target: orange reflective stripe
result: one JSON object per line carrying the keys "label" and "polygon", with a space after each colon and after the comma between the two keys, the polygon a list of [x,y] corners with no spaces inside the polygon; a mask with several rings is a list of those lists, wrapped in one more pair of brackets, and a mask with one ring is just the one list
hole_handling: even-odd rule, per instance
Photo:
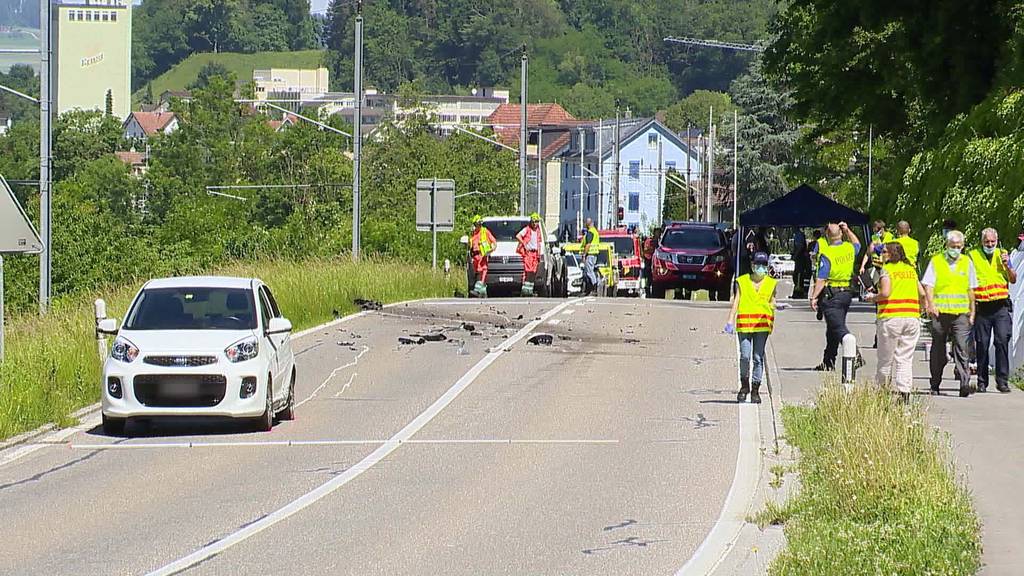
{"label": "orange reflective stripe", "polygon": [[920,301],[917,299],[888,299],[884,300],[876,300],[876,305],[883,306],[895,304],[915,304]]}

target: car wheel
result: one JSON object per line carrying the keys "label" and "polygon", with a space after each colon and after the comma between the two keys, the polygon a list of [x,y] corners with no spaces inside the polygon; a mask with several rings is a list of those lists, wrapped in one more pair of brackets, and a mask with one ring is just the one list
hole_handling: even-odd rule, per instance
{"label": "car wheel", "polygon": [[666,294],[666,288],[653,282],[650,288],[650,294],[652,298],[660,299],[664,299]]}
{"label": "car wheel", "polygon": [[273,429],[274,415],[272,397],[272,381],[270,376],[268,374],[267,385],[266,403],[264,413],[260,416],[256,418],[254,423],[257,431],[264,432],[268,432]]}
{"label": "car wheel", "polygon": [[104,414],[102,417],[102,428],[105,435],[112,436],[120,436],[124,434],[127,420],[122,418],[112,418]]}
{"label": "car wheel", "polygon": [[295,419],[295,387],[296,373],[294,369],[293,370],[291,376],[288,393],[288,396],[285,407],[278,413],[278,418],[282,421],[291,421]]}
{"label": "car wheel", "polygon": [[731,296],[729,288],[724,288],[717,291],[717,300],[721,302],[731,301]]}

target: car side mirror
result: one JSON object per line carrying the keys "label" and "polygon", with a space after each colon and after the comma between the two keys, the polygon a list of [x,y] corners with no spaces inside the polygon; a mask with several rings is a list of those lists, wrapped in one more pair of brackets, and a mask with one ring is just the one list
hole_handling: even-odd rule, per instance
{"label": "car side mirror", "polygon": [[459,241],[461,244],[468,245],[469,241],[469,237],[466,235],[462,235],[464,236],[461,236]]}
{"label": "car side mirror", "polygon": [[105,318],[98,321],[96,325],[96,331],[98,335],[116,336],[118,331],[118,319],[114,318]]}
{"label": "car side mirror", "polygon": [[276,318],[270,318],[266,331],[266,335],[271,335],[287,333],[291,332],[293,327],[290,321],[285,318]]}

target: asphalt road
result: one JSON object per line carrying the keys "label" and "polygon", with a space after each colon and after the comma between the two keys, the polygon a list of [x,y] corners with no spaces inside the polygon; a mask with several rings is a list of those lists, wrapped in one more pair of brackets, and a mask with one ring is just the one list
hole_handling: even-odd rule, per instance
{"label": "asphalt road", "polygon": [[[733,480],[738,446],[734,338],[719,333],[726,312],[721,305],[643,300],[603,299],[583,301],[532,300],[436,301],[398,306],[361,316],[297,339],[299,418],[261,434],[224,422],[171,421],[130,427],[131,438],[106,438],[98,428],[83,430],[0,466],[0,574],[189,574],[673,574],[689,560],[717,520]],[[400,336],[445,328],[449,341],[400,346]],[[555,336],[552,346],[533,346],[526,338],[541,331]],[[474,323],[475,336],[462,327]]]}

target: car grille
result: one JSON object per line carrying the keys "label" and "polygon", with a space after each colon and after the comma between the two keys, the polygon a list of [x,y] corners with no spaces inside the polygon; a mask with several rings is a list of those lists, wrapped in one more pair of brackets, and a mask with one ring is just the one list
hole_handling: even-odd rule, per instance
{"label": "car grille", "polygon": [[136,399],[143,405],[154,407],[214,407],[224,399],[226,388],[226,378],[222,375],[185,375],[140,375],[135,377],[133,382]]}
{"label": "car grille", "polygon": [[198,367],[216,364],[218,359],[214,356],[146,356],[143,361],[146,364],[164,367]]}
{"label": "car grille", "polygon": [[675,254],[675,261],[677,264],[700,265],[704,265],[707,256],[695,255]]}
{"label": "car grille", "polygon": [[490,273],[495,275],[505,273],[521,274],[523,270],[523,259],[518,255],[510,255],[508,256],[490,256],[488,262],[488,269]]}

